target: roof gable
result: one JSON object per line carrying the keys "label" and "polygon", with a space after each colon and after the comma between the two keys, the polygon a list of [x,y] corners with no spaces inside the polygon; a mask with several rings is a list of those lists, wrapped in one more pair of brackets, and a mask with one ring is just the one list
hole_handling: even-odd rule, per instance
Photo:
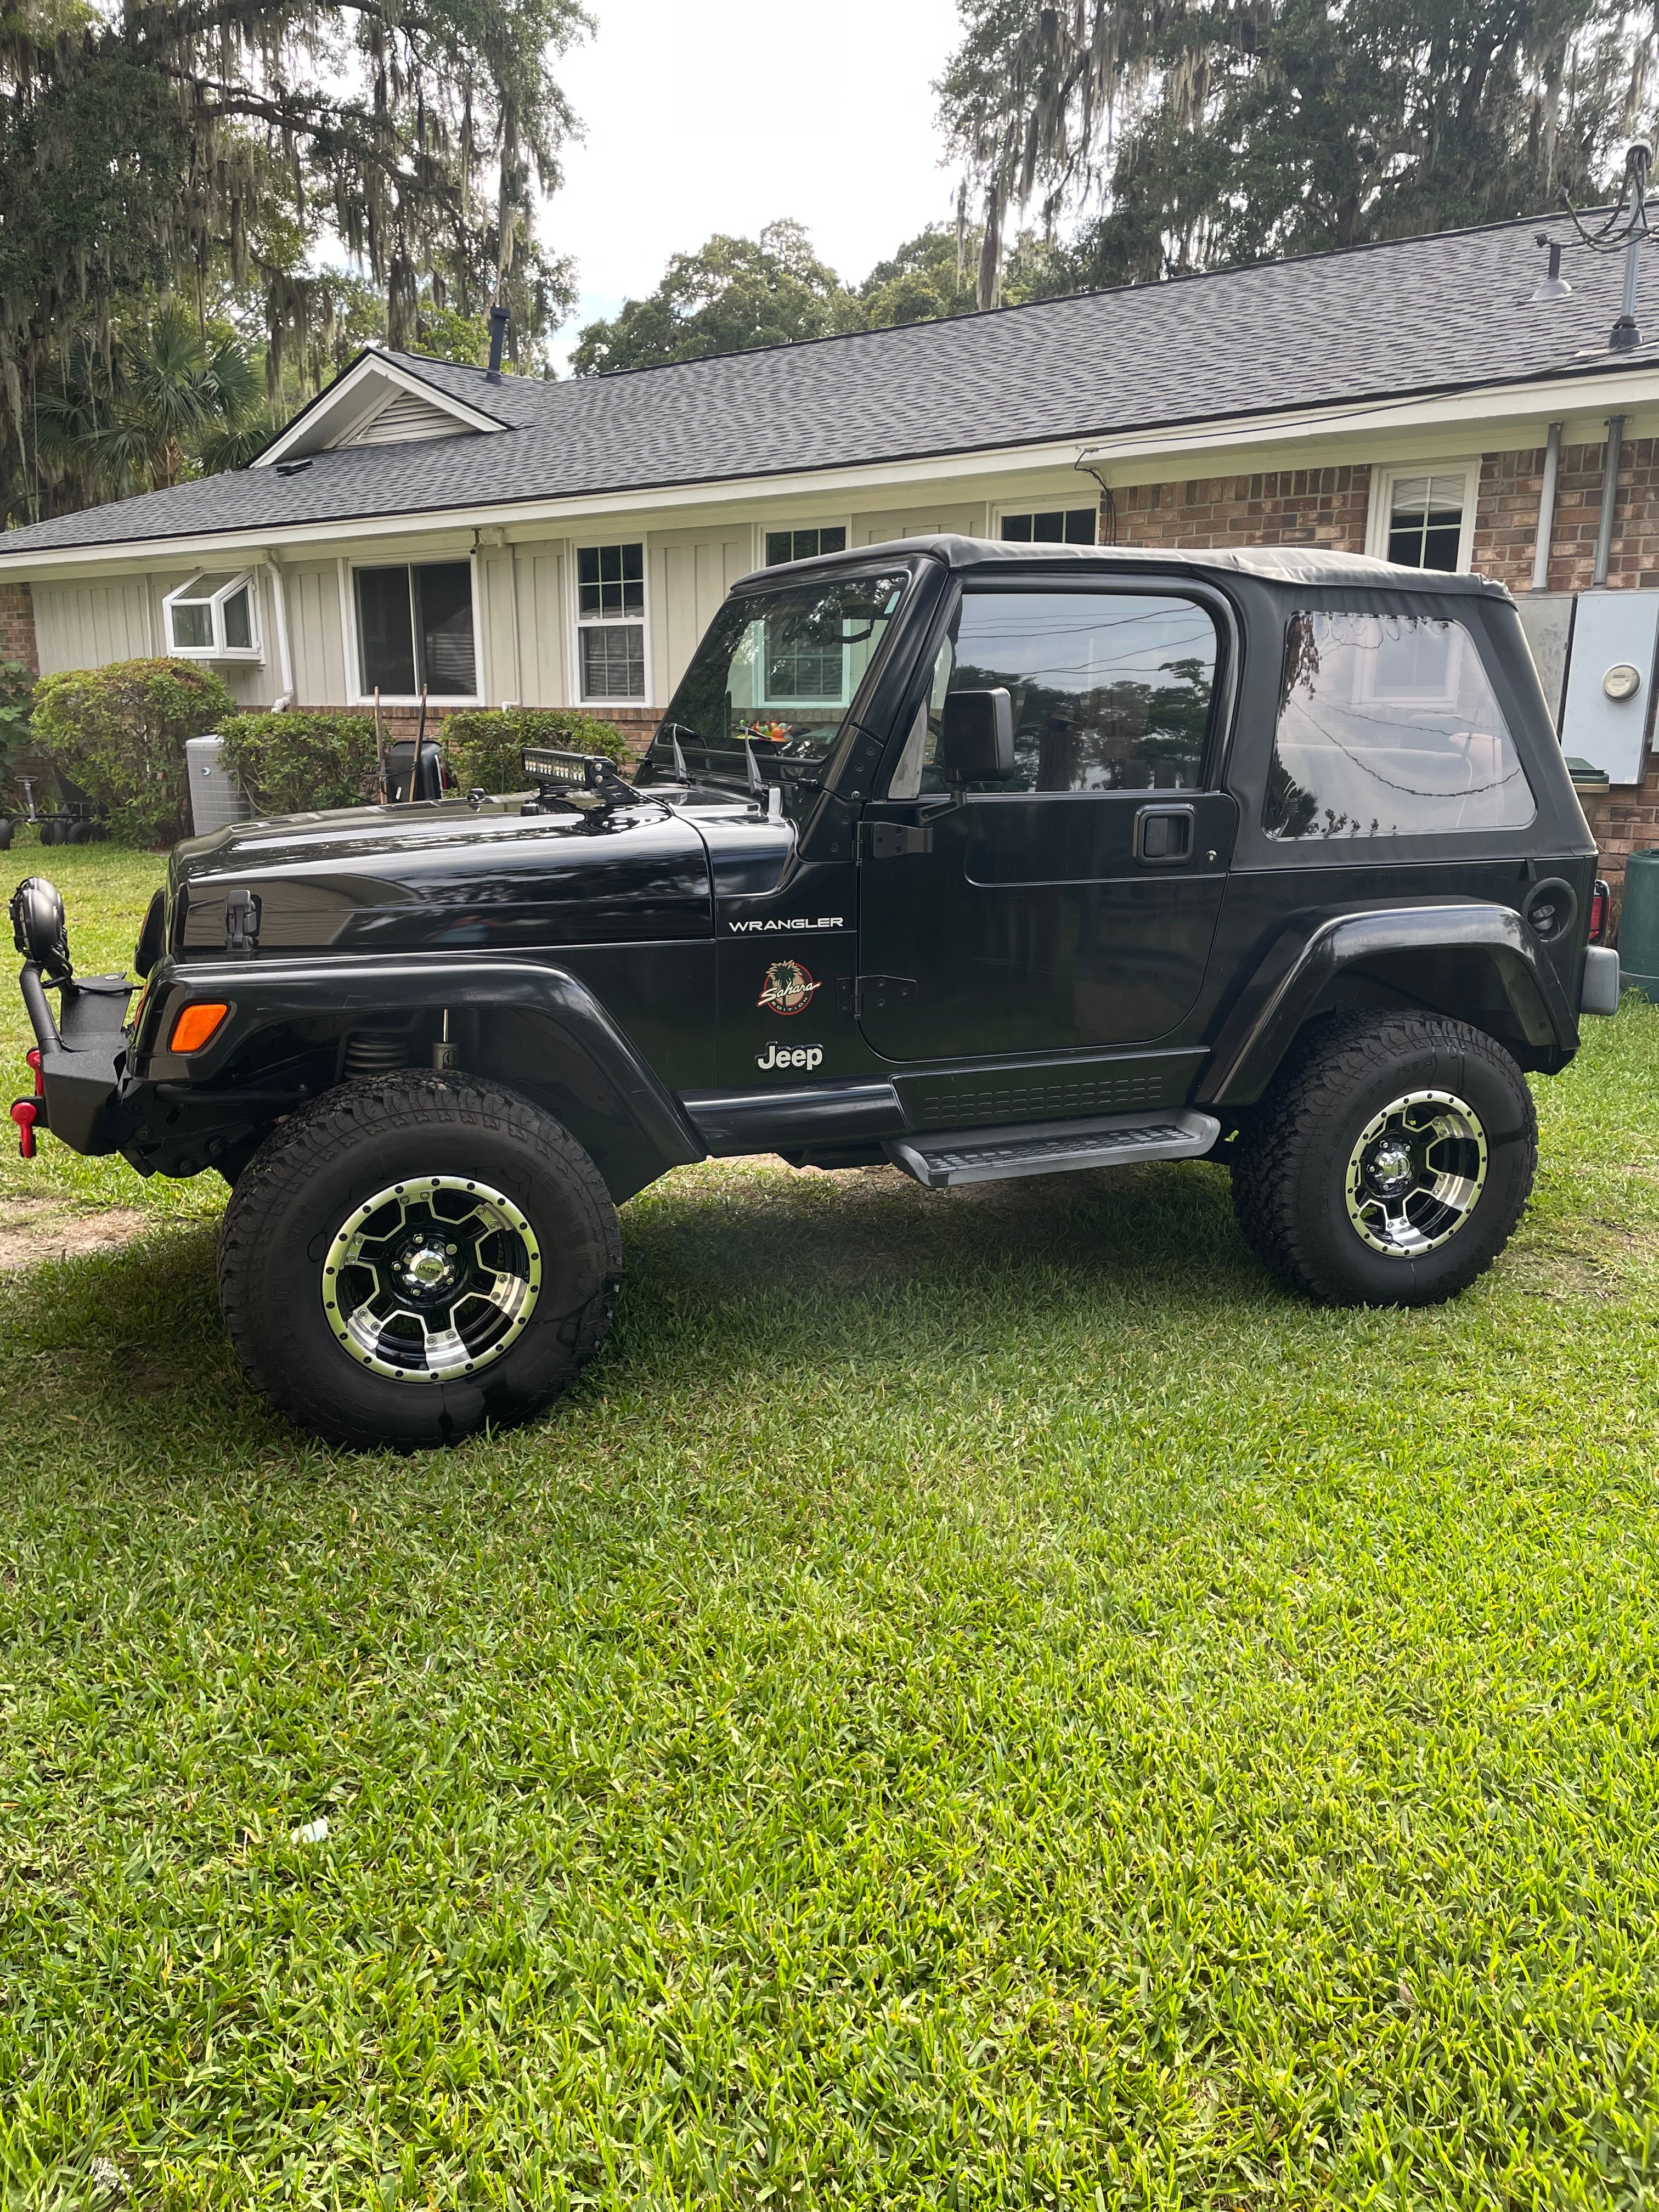
{"label": "roof gable", "polygon": [[389,446],[498,431],[504,425],[454,392],[423,376],[418,360],[368,350],[286,427],[251,465],[262,468],[356,446]]}

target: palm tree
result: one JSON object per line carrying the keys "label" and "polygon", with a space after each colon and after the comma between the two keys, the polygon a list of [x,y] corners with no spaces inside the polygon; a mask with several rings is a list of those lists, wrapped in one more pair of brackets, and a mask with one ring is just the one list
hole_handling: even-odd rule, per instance
{"label": "palm tree", "polygon": [[37,442],[40,462],[60,479],[76,480],[93,501],[173,485],[187,477],[242,465],[270,434],[273,426],[258,368],[234,336],[209,334],[182,307],[170,301],[159,308],[148,324],[117,333],[107,356],[84,344],[73,349],[60,386],[39,397]]}

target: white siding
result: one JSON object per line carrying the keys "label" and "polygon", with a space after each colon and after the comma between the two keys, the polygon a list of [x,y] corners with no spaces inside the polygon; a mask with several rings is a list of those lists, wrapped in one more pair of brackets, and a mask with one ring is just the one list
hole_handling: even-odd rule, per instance
{"label": "white siding", "polygon": [[[324,563],[285,566],[283,573],[291,641],[296,705],[313,708],[342,707],[349,703],[355,684],[349,690],[343,640],[337,567],[332,560]],[[268,659],[275,665],[274,642],[268,649]]]}
{"label": "white siding", "polygon": [[514,559],[511,548],[481,551],[475,564],[476,611],[482,665],[477,672],[480,695],[489,706],[521,698],[514,596]]}
{"label": "white siding", "polygon": [[982,537],[988,532],[988,507],[984,501],[952,504],[940,503],[903,510],[854,514],[850,544],[860,546],[908,537],[938,532]]}
{"label": "white siding", "polygon": [[570,703],[566,670],[567,609],[565,583],[568,548],[561,541],[522,544],[517,550],[520,629],[520,645],[523,678],[522,703],[552,708]]}
{"label": "white siding", "polygon": [[160,650],[159,629],[152,629],[148,581],[142,577],[116,583],[33,584],[33,590],[38,653],[42,674],[149,656]]}
{"label": "white siding", "polygon": [[752,530],[748,526],[740,524],[715,537],[657,536],[650,540],[647,567],[652,657],[651,702],[665,706],[705,629],[735,580],[754,567]]}

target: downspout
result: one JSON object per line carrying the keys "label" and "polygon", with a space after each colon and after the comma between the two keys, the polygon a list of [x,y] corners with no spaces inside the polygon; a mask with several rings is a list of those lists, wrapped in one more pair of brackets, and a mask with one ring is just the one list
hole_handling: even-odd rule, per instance
{"label": "downspout", "polygon": [[1593,587],[1602,587],[1607,583],[1625,416],[1607,417],[1607,437],[1604,451],[1602,495],[1592,580]]}
{"label": "downspout", "polygon": [[1106,479],[1105,465],[1097,465],[1080,455],[1074,465],[1078,470],[1090,474],[1099,485],[1106,513],[1108,533],[1103,543],[1115,547],[1118,542],[1118,521],[1117,508],[1114,490]]}
{"label": "downspout", "polygon": [[1548,426],[1538,520],[1534,565],[1530,589],[1535,592],[1547,591],[1557,495],[1563,423],[1558,420]]}
{"label": "downspout", "polygon": [[282,691],[273,704],[271,712],[286,711],[293,702],[294,684],[285,586],[280,563],[268,553],[264,562],[272,580],[273,605],[277,640],[279,670]]}

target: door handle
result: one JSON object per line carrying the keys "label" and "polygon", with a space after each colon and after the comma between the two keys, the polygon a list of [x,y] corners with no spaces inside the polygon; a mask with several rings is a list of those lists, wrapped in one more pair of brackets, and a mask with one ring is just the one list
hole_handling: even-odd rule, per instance
{"label": "door handle", "polygon": [[1144,805],[1135,815],[1133,851],[1138,862],[1152,866],[1180,865],[1192,859],[1195,843],[1195,808],[1190,804]]}

